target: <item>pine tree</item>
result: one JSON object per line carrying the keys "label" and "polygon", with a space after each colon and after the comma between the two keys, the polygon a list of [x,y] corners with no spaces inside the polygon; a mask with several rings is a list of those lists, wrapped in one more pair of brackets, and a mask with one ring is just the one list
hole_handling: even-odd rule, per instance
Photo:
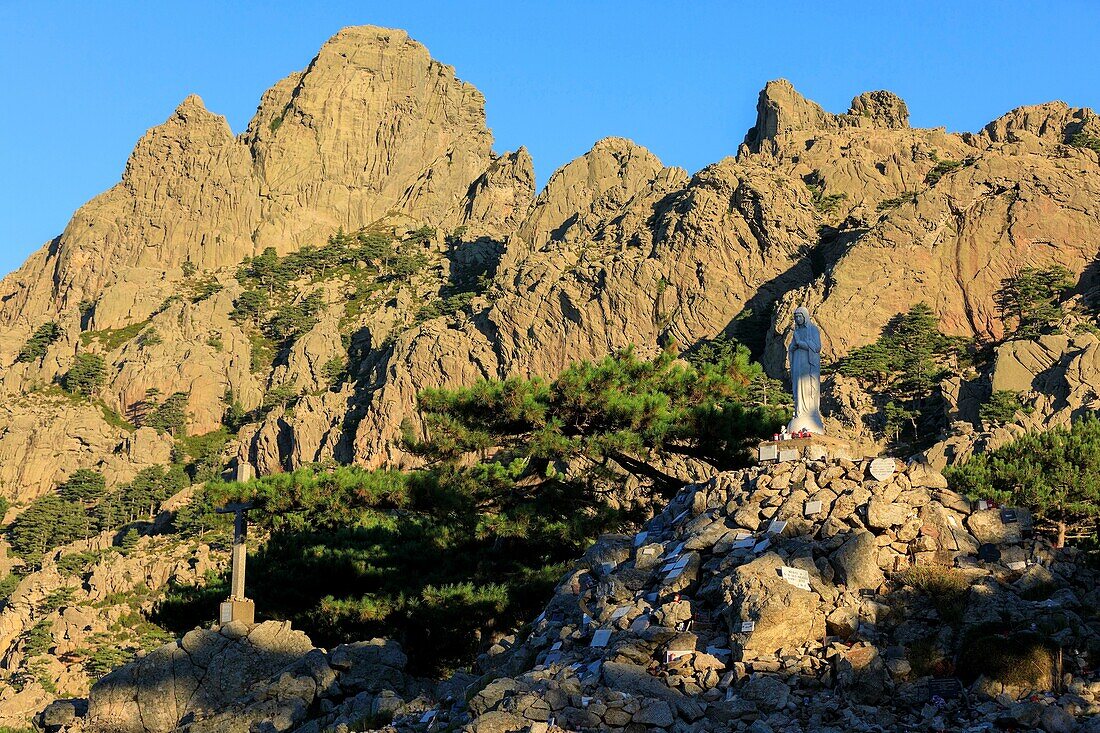
{"label": "pine tree", "polygon": [[1016,323],[1010,338],[1033,340],[1044,334],[1051,334],[1059,332],[1058,324],[1062,317],[1060,302],[1064,294],[1073,284],[1069,270],[1059,264],[1044,268],[1024,268],[1014,275],[1003,280],[995,298],[1003,320]]}
{"label": "pine tree", "polygon": [[1055,523],[1063,540],[1068,526],[1078,523],[1086,523],[1095,529],[1095,522],[1100,513],[1100,419],[1089,417],[1074,423],[1070,428],[1056,428],[1043,432],[1032,433],[990,452],[979,454],[961,466],[948,468],[945,473],[957,489],[976,498],[992,499],[1027,508],[1038,517]]}
{"label": "pine tree", "polygon": [[79,353],[76,357],[72,366],[62,380],[62,385],[68,392],[86,397],[95,394],[105,381],[106,371],[104,360],[98,355],[86,353]]}

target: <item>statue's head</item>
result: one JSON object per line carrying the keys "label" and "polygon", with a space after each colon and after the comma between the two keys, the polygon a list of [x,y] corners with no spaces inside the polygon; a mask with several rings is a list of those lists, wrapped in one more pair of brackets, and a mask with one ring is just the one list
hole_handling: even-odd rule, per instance
{"label": "statue's head", "polygon": [[809,311],[804,307],[799,307],[795,310],[794,317],[796,327],[805,327],[809,322]]}

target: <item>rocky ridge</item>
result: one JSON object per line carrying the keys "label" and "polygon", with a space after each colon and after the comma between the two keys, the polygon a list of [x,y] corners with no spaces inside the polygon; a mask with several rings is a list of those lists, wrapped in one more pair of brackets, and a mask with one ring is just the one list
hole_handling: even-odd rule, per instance
{"label": "rocky ridge", "polygon": [[[1062,264],[1086,287],[1094,280],[1100,224],[1100,164],[1096,151],[1066,143],[1075,135],[1100,133],[1100,120],[1092,111],[1056,102],[1013,110],[975,134],[911,128],[906,103],[886,90],[862,93],[842,115],[827,112],[782,80],[769,82],[759,96],[757,122],[736,154],[689,176],[624,138],[607,138],[557,172],[536,198],[531,159],[525,150],[493,154],[481,95],[401,31],[367,26],[343,30],[326,43],[306,70],[283,79],[265,93],[246,132],[237,137],[194,96],[138,142],[119,184],[81,208],[63,233],[0,284],[0,394],[28,395],[65,373],[77,352],[99,353],[109,361],[108,386],[101,396],[108,409],[127,417],[148,391],[190,393],[190,430],[201,434],[221,426],[229,392],[248,410],[261,404],[266,393],[293,385],[307,396],[293,412],[245,427],[235,453],[264,473],[323,458],[377,465],[408,461],[397,440],[402,419],[415,419],[415,394],[421,388],[517,374],[553,376],[569,363],[631,344],[648,354],[671,342],[683,349],[725,332],[753,344],[774,376],[781,376],[786,325],[795,304],[809,305],[821,329],[828,361],[872,340],[890,317],[926,300],[948,333],[991,340],[1004,334],[992,296],[1003,278],[1022,267]],[[241,291],[235,269],[269,245],[282,254],[322,243],[333,233],[372,227],[407,232],[425,224],[438,230],[430,250],[435,272],[354,319],[344,315],[347,282],[320,282],[325,308],[313,328],[269,368],[249,369],[254,336],[229,316]],[[444,292],[449,275],[464,267],[484,274],[480,293],[461,311],[441,317],[413,319],[424,301]],[[30,499],[58,476],[43,449],[24,448],[0,491]],[[14,361],[32,330],[50,320],[60,323],[62,335],[37,362]],[[347,386],[331,389],[320,367],[346,354],[349,339],[361,345]],[[87,449],[89,462],[108,461],[120,435]],[[71,418],[58,415],[46,433],[56,440]],[[194,294],[204,284],[221,290],[206,298]],[[842,427],[859,433],[858,414]]]}

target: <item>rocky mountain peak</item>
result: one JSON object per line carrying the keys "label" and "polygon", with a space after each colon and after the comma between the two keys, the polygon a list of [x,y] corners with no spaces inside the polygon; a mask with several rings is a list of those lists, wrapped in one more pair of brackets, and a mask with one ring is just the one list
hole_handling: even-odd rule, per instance
{"label": "rocky mountain peak", "polygon": [[770,140],[783,133],[794,130],[813,129],[826,126],[831,116],[819,105],[801,95],[787,79],[776,79],[768,82],[759,94],[757,106],[757,118],[755,126],[746,135],[745,143],[755,152],[763,141]]}
{"label": "rocky mountain peak", "polygon": [[909,127],[909,113],[906,103],[898,96],[890,91],[879,90],[862,93],[853,99],[849,109],[848,115],[869,120],[872,127],[892,129],[901,129]]}
{"label": "rocky mountain peak", "polygon": [[864,92],[853,99],[847,114],[829,114],[819,105],[803,96],[785,78],[768,82],[760,93],[757,106],[757,122],[747,134],[744,142],[752,152],[759,152],[762,144],[789,132],[817,130],[832,130],[851,127],[889,129],[908,129],[909,112],[906,103],[894,93],[884,90]]}
{"label": "rocky mountain peak", "polygon": [[1053,101],[1042,104],[1023,106],[1014,109],[989,123],[981,133],[991,142],[1016,142],[1020,137],[1020,133],[1029,134],[1047,142],[1062,143],[1075,133],[1084,132],[1095,136],[1100,134],[1100,118],[1090,108],[1073,108],[1061,101]]}

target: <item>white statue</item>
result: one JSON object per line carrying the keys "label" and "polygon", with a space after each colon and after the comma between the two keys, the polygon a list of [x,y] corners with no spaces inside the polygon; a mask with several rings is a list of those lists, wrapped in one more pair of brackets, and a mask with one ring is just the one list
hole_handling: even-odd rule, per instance
{"label": "white statue", "polygon": [[805,307],[797,307],[794,316],[795,325],[788,350],[794,405],[794,416],[787,427],[792,434],[807,429],[810,433],[825,434],[820,411],[820,358],[821,342],[819,329],[810,321],[809,312]]}

